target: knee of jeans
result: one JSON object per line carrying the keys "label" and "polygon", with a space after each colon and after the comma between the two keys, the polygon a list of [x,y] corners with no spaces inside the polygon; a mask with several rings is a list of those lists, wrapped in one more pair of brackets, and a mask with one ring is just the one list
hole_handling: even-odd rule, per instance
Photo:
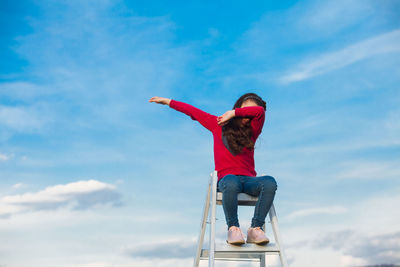
{"label": "knee of jeans", "polygon": [[221,191],[224,192],[239,192],[239,184],[235,181],[229,180],[227,180],[223,182],[221,186]]}
{"label": "knee of jeans", "polygon": [[274,177],[270,176],[263,176],[262,181],[261,179],[263,190],[270,191],[276,191],[277,189],[277,183]]}

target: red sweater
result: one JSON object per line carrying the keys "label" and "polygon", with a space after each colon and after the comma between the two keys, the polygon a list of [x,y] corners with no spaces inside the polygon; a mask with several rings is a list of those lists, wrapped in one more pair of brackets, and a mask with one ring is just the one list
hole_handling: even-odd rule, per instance
{"label": "red sweater", "polygon": [[[197,120],[201,125],[210,130],[213,135],[214,143],[214,158],[215,168],[219,180],[228,174],[251,176],[256,176],[254,157],[254,152],[246,148],[243,149],[242,153],[238,154],[235,156],[226,148],[222,140],[222,127],[217,122],[217,116],[212,115],[186,103],[171,99],[169,107],[184,113],[189,116],[194,120]],[[265,112],[263,107],[259,106],[249,106],[251,107],[235,108],[235,115],[238,117],[251,117],[252,139],[255,142],[262,130],[265,118]]]}

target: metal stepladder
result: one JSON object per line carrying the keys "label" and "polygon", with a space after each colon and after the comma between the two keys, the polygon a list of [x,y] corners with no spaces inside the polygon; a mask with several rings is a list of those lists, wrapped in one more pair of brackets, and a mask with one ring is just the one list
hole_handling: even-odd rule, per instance
{"label": "metal stepladder", "polygon": [[[217,191],[217,171],[213,171],[210,175],[211,176],[209,181],[206,200],[203,211],[201,224],[201,228],[197,246],[196,255],[194,260],[193,267],[199,267],[200,260],[204,260],[208,259],[208,267],[214,267],[215,263],[215,260],[236,261],[260,261],[260,267],[266,267],[266,255],[270,254],[275,255],[278,253],[282,267],[288,267],[287,259],[282,246],[282,242],[279,230],[277,218],[273,203],[269,211],[269,216],[276,244],[270,242],[266,245],[246,244],[239,246],[231,245],[227,243],[219,244],[216,247],[215,240],[216,206],[217,205],[222,205],[222,193]],[[258,198],[242,193],[238,193],[238,205],[247,206],[254,206]],[[203,246],[207,223],[210,223],[209,231],[210,235],[208,248],[204,249]]]}

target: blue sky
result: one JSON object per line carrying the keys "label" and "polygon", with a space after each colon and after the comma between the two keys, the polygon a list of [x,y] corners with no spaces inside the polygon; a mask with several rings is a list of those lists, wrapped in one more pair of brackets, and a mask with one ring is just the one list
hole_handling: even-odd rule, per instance
{"label": "blue sky", "polygon": [[[168,2],[114,1],[2,1],[0,7],[0,191],[0,266],[190,266],[194,252],[208,177],[214,167],[211,134],[198,123],[171,108],[147,102],[151,96],[162,96],[186,102],[215,115],[223,115],[243,93],[254,92],[265,98],[268,107],[264,129],[257,142],[255,156],[257,173],[273,175],[279,184],[275,202],[290,266],[363,266],[387,263],[400,264],[400,213],[396,207],[400,204],[400,68],[400,5],[398,1],[340,1],[254,1],[249,3],[205,1]],[[249,225],[253,209],[241,208],[239,214],[243,232]],[[226,237],[222,208],[218,212],[217,232],[220,241]],[[221,264],[217,266],[254,266],[250,264]],[[277,266],[277,258],[272,258],[269,266]]]}

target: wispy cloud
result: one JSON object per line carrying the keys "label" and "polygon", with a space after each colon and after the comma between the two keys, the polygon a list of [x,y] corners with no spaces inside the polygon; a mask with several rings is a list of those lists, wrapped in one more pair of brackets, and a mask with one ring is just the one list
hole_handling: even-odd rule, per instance
{"label": "wispy cloud", "polygon": [[48,111],[45,106],[40,105],[18,106],[10,106],[0,105],[0,127],[6,130],[10,130],[18,132],[36,132],[41,130],[50,120]]}
{"label": "wispy cloud", "polygon": [[53,186],[48,187],[43,190],[33,193],[26,193],[18,195],[13,195],[5,196],[0,199],[0,217],[6,218],[14,214],[25,212],[43,210],[53,210],[64,206],[68,206],[75,209],[86,209],[101,204],[105,204],[120,205],[120,195],[116,190],[116,186],[93,180],[87,180]]}
{"label": "wispy cloud", "polygon": [[16,81],[12,82],[4,82],[0,83],[0,94],[3,98],[14,99],[18,99],[20,102],[27,103],[37,100],[44,96],[50,96],[56,94],[55,90],[48,87],[42,86],[31,82],[25,81]]}
{"label": "wispy cloud", "polygon": [[313,247],[319,249],[325,247],[330,247],[336,250],[342,250],[345,255],[360,259],[369,264],[380,264],[384,263],[389,264],[394,264],[400,262],[400,232],[394,232],[382,234],[371,233],[370,235],[361,234],[355,231],[343,230],[344,231],[333,232],[323,235],[319,239],[314,241]]}
{"label": "wispy cloud", "polygon": [[136,16],[120,1],[105,1],[91,5],[83,3],[78,5],[67,2],[57,3],[50,2],[42,6],[43,15],[42,19],[30,18],[31,34],[17,37],[14,47],[16,54],[28,63],[24,73],[35,78],[30,80],[18,76],[10,81],[0,83],[0,95],[8,101],[0,107],[0,127],[7,129],[8,134],[2,139],[7,139],[15,133],[38,133],[45,125],[50,132],[58,131],[62,134],[72,131],[101,130],[113,128],[126,129],[138,125],[148,98],[154,94],[167,95],[185,71],[185,67],[192,56],[189,46],[175,45],[173,31],[176,25],[166,16],[154,17]]}
{"label": "wispy cloud", "polygon": [[143,258],[188,258],[193,257],[195,251],[196,239],[192,238],[177,238],[173,239],[167,239],[146,243],[137,244],[137,245],[129,247],[123,249],[123,253],[128,255],[132,257]]}
{"label": "wispy cloud", "polygon": [[[399,262],[400,229],[398,223],[400,216],[397,208],[399,201],[398,188],[393,188],[392,192],[377,195],[357,202],[349,201],[345,204],[348,211],[344,214],[339,214],[329,217],[329,223],[321,223],[321,220],[315,219],[311,220],[307,219],[306,223],[302,224],[299,220],[295,220],[293,224],[286,224],[286,217],[282,217],[280,220],[283,224],[284,231],[282,233],[286,246],[288,254],[295,257],[294,266],[308,266],[309,256],[315,255],[312,265],[319,266],[328,266],[332,267],[341,266],[359,266],[395,263]],[[327,258],[333,259],[331,263],[325,264]],[[333,192],[338,195],[341,194],[336,190]]]}
{"label": "wispy cloud", "polygon": [[10,159],[10,156],[2,153],[0,153],[0,161],[6,161]]}
{"label": "wispy cloud", "polygon": [[[246,88],[254,88],[270,102],[269,117],[256,161],[260,173],[266,170],[279,179],[280,189],[276,199],[284,241],[291,244],[298,240],[309,241],[288,247],[293,266],[320,266],[331,267],[367,264],[367,260],[354,253],[347,255],[342,250],[331,247],[312,248],[308,245],[314,236],[332,232],[344,240],[346,235],[334,230],[363,228],[365,233],[353,235],[367,243],[367,237],[387,237],[379,227],[391,229],[386,234],[399,233],[397,205],[399,199],[384,199],[359,205],[353,201],[364,200],[372,195],[382,195],[398,184],[396,160],[399,142],[398,112],[389,118],[388,113],[398,108],[397,69],[388,67],[397,62],[398,22],[376,23],[390,20],[377,6],[390,6],[391,0],[379,4],[372,1],[340,0],[333,2],[314,0],[275,5],[250,6],[258,12],[248,12],[239,28],[233,18],[228,30],[207,19],[208,26],[193,24],[194,17],[187,18],[187,8],[175,5],[137,5],[132,1],[33,1],[37,14],[28,8],[19,21],[29,23],[8,29],[13,33],[12,48],[23,64],[15,63],[21,72],[0,77],[0,108],[0,132],[1,152],[7,157],[15,153],[11,160],[0,160],[3,193],[0,197],[0,216],[11,218],[0,220],[1,235],[10,241],[0,246],[1,264],[92,267],[125,266],[158,267],[191,265],[194,245],[191,233],[197,234],[196,222],[203,198],[198,189],[203,186],[212,165],[212,138],[197,124],[186,117],[147,102],[148,97],[155,95],[173,97],[221,112]],[[333,82],[324,80],[328,75],[309,83],[296,83],[351,65],[361,81],[356,84],[339,70]],[[123,188],[115,182],[81,181],[81,186],[58,181],[92,173],[91,177],[106,177],[125,180]],[[219,220],[222,229],[216,231],[218,240],[225,243],[226,229],[224,220]],[[127,195],[128,205],[117,209],[112,206],[120,203],[122,189]],[[251,217],[240,211],[244,230]],[[288,87],[276,85],[276,81],[286,76]],[[180,192],[171,197],[165,183]],[[59,185],[45,188],[51,176]],[[171,213],[170,207],[181,205],[181,210]],[[188,237],[176,238],[178,232],[188,233]],[[243,266],[243,264],[224,263],[220,266]],[[153,196],[142,189],[150,187],[154,190]],[[129,244],[123,253],[114,249]],[[360,61],[381,64],[353,64]],[[28,28],[25,35],[18,28]],[[362,177],[371,179],[339,179]],[[364,234],[377,231],[374,236]],[[22,188],[17,183],[30,185]]]}
{"label": "wispy cloud", "polygon": [[308,1],[308,6],[303,3],[300,5],[303,9],[299,13],[298,23],[295,23],[296,27],[301,27],[314,33],[318,31],[319,34],[331,34],[356,23],[370,16],[377,10],[372,1],[342,0],[335,1]]}
{"label": "wispy cloud", "polygon": [[19,189],[25,186],[25,184],[23,183],[17,183],[13,185],[12,188],[15,189]]}
{"label": "wispy cloud", "polygon": [[385,162],[372,161],[360,162],[355,161],[342,163],[340,168],[341,170],[335,176],[339,179],[397,179],[400,175],[400,171],[399,162],[395,160],[393,161],[386,160]]}
{"label": "wispy cloud", "polygon": [[[115,259],[108,261],[101,261],[93,259],[93,260],[86,263],[82,263],[72,264],[68,263],[64,265],[60,264],[59,267],[130,267],[134,266],[143,267],[168,267],[172,266],[177,267],[186,267],[192,265],[192,259],[186,259],[188,258],[180,259],[162,259],[157,258],[153,259],[148,258],[132,259],[122,258],[117,260]],[[240,267],[236,265],[226,264],[222,264],[221,267]],[[85,258],[84,261],[88,261]]]}
{"label": "wispy cloud", "polygon": [[308,216],[317,215],[323,216],[324,215],[333,215],[345,213],[349,210],[348,209],[344,207],[340,206],[328,206],[324,207],[312,208],[298,210],[294,212],[291,213],[285,217],[285,219],[292,220],[300,217],[304,217]]}
{"label": "wispy cloud", "polygon": [[312,77],[326,73],[336,69],[338,69],[359,61],[381,54],[396,52],[400,52],[400,30],[395,30],[390,32],[356,43],[338,51],[326,53],[326,54],[316,56],[316,58],[307,60],[284,75],[279,78],[279,81],[284,84],[287,84],[312,78]]}

